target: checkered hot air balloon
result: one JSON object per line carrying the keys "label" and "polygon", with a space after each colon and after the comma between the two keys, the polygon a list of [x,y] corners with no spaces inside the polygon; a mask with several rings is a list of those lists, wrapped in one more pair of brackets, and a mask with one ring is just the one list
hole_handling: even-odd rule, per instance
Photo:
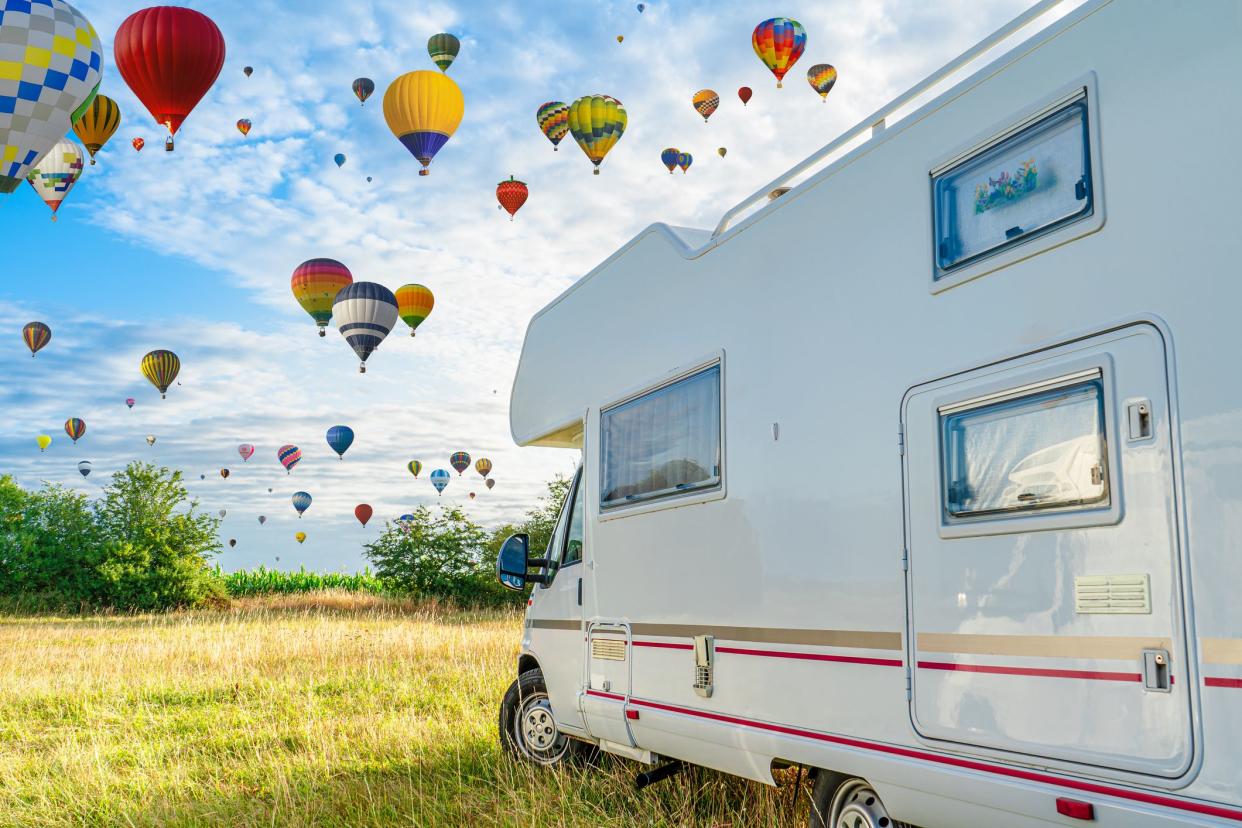
{"label": "checkered hot air balloon", "polygon": [[410,337],[414,336],[418,327],[430,314],[434,306],[434,295],[428,288],[420,284],[413,283],[401,286],[395,293],[400,318],[411,328]]}
{"label": "checkered hot air balloon", "polygon": [[440,68],[442,72],[446,72],[459,53],[460,49],[460,40],[455,36],[448,33],[438,33],[429,38],[427,46],[428,53],[434,63]]}
{"label": "checkered hot air balloon", "polygon": [[628,116],[624,107],[619,100],[607,95],[590,95],[576,99],[570,107],[568,128],[580,147],[594,165],[594,174],[598,175],[600,165],[607,154],[622,137],[628,122]]}
{"label": "checkered hot air balloon", "polygon": [[95,165],[95,155],[112,136],[120,126],[121,116],[119,107],[112,98],[99,94],[73,125],[73,131],[85,146],[90,157],[90,164]]}
{"label": "checkered hot air balloon", "polygon": [[486,458],[480,458],[475,463],[475,469],[483,478],[487,478],[488,475],[493,468],[492,462]]}
{"label": "checkered hot air balloon", "polygon": [[277,456],[279,461],[289,474],[294,466],[301,460],[302,455],[298,447],[290,444],[288,444],[280,447],[277,451]]}
{"label": "checkered hot air balloon", "polygon": [[0,194],[12,193],[40,160],[56,145],[93,102],[101,79],[102,47],[92,24],[65,0],[3,0],[0,4],[0,188]]}
{"label": "checkered hot air balloon", "polygon": [[663,150],[660,157],[662,162],[667,168],[671,176],[677,166],[680,151],[676,148],[671,147]]}
{"label": "checkered hot air balloon", "polygon": [[326,336],[325,329],[332,317],[333,303],[338,293],[345,287],[353,282],[353,277],[347,267],[337,260],[328,258],[316,258],[305,261],[294,270],[291,279],[291,289],[300,306],[313,318],[319,330],[319,336]]}
{"label": "checkered hot air balloon", "polygon": [[70,437],[74,444],[86,433],[86,425],[84,421],[78,418],[70,418],[65,422],[64,427],[66,434]]}
{"label": "checkered hot air balloon", "polygon": [[140,151],[144,148],[145,144],[145,140],[141,137],[135,137],[131,143],[135,151]]}
{"label": "checkered hot air balloon", "polygon": [[448,472],[442,469],[436,469],[430,473],[430,480],[440,496],[449,483],[451,478]]}
{"label": "checkered hot air balloon", "polygon": [[464,470],[469,467],[471,460],[470,455],[463,451],[459,451],[452,454],[450,458],[450,465],[458,472],[459,476],[463,474]]}
{"label": "checkered hot air balloon", "polygon": [[52,211],[52,221],[56,220],[58,210],[80,177],[84,168],[84,156],[81,147],[74,141],[66,137],[57,142],[51,149],[30,171],[27,180],[39,196]]}
{"label": "checkered hot air balloon", "polygon": [[764,21],[757,25],[752,34],[752,46],[756,54],[777,79],[777,88],[783,87],[783,77],[804,52],[807,38],[804,27],[796,20],[780,17],[776,17]]}
{"label": "checkered hot air balloon", "polygon": [[807,74],[808,83],[821,97],[824,103],[837,78],[837,71],[832,65],[824,63],[811,66]]}
{"label": "checkered hot air balloon", "polygon": [[49,343],[52,336],[51,329],[45,323],[34,321],[24,326],[22,332],[23,340],[33,356]]}
{"label": "checkered hot air balloon", "polygon": [[695,109],[704,119],[706,124],[711,115],[715,112],[719,105],[719,96],[714,90],[708,89],[704,89],[695,93],[692,98],[692,104]]}
{"label": "checkered hot air balloon", "polygon": [[176,354],[167,350],[154,350],[143,357],[140,367],[143,374],[159,391],[162,399],[166,397],[166,391],[179,374],[180,362]]}
{"label": "checkered hot air balloon", "polygon": [[312,498],[309,493],[302,491],[297,491],[291,497],[291,501],[293,506],[298,513],[299,520],[305,511],[309,508],[312,502]]}
{"label": "checkered hot air balloon", "polygon": [[569,131],[568,120],[569,106],[563,102],[555,101],[542,103],[538,109],[536,115],[538,126],[545,136],[552,144],[555,152],[559,149],[558,144]]}
{"label": "checkered hot air balloon", "polygon": [[342,289],[337,295],[332,309],[339,331],[360,359],[360,373],[365,373],[367,360],[391,331],[398,318],[398,305],[395,295],[383,285],[371,282],[355,282]]}

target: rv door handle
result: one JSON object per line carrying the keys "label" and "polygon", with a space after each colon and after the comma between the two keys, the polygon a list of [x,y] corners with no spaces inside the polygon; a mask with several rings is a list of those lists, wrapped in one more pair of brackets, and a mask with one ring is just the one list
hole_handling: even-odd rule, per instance
{"label": "rv door handle", "polygon": [[577,602],[578,606],[582,606],[582,595],[583,581],[580,577],[577,582]]}
{"label": "rv door handle", "polygon": [[1168,651],[1161,649],[1147,649],[1142,651],[1143,667],[1142,675],[1145,690],[1157,692],[1171,692],[1170,659]]}

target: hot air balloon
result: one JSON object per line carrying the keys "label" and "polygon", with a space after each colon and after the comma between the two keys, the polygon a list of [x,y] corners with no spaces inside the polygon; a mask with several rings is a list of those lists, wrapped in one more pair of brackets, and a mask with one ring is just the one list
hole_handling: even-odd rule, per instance
{"label": "hot air balloon", "polygon": [[85,478],[89,476],[93,468],[91,461],[87,460],[79,461],[77,468],[81,475]]}
{"label": "hot air balloon", "polygon": [[441,469],[437,469],[430,473],[430,479],[432,484],[440,495],[450,482],[450,474],[445,470]]}
{"label": "hot air balloon", "polygon": [[677,164],[685,174],[693,162],[693,156],[689,153],[679,153]]}
{"label": "hot air balloon", "polygon": [[145,439],[149,446],[153,446],[156,442],[157,439],[155,435],[148,434]]}
{"label": "hot air balloon", "polygon": [[200,474],[200,480],[204,480],[206,479],[206,475],[204,474]]}
{"label": "hot air balloon", "polygon": [[826,99],[837,79],[837,71],[832,65],[824,63],[811,66],[807,74],[808,83],[821,97],[822,101],[826,103]]}
{"label": "hot air balloon", "polygon": [[229,542],[229,546],[234,548],[237,544],[237,540],[235,539],[230,539]]}
{"label": "hot air balloon", "polygon": [[738,89],[738,96],[745,107],[753,96],[753,92],[749,86],[743,86]]}
{"label": "hot air balloon", "polygon": [[[306,532],[299,532],[295,534],[295,540],[300,544],[304,543],[307,537]],[[275,559],[279,562],[279,557]]]}
{"label": "hot air balloon", "polygon": [[417,478],[422,468],[421,462],[417,460],[412,460],[407,464],[407,468],[413,476]]}
{"label": "hot air balloon", "polygon": [[417,327],[428,317],[434,306],[434,296],[430,290],[421,284],[410,283],[401,287],[395,292],[399,316],[411,329],[411,337],[415,336]]}
{"label": "hot air balloon", "polygon": [[368,177],[366,179],[368,183],[371,183],[372,181],[373,180],[371,176],[366,176]]}
{"label": "hot air balloon", "polygon": [[91,104],[73,124],[73,131],[85,146],[90,157],[90,164],[95,165],[95,155],[112,136],[120,125],[121,119],[119,107],[111,98],[103,95],[97,95]]}
{"label": "hot air balloon", "polygon": [[723,147],[719,147],[717,151],[719,156],[722,158],[726,157],[727,153],[727,148]]}
{"label": "hot air balloon", "polygon": [[77,143],[67,138],[63,138],[32,168],[27,178],[28,182],[52,211],[52,219],[56,220],[57,211],[82,174],[84,163],[83,153]]}
{"label": "hot air balloon", "polygon": [[41,453],[45,451],[52,443],[52,438],[48,435],[38,435],[36,438],[36,442],[40,449]]}
{"label": "hot air balloon", "polygon": [[333,159],[336,165],[340,168],[345,164],[347,159],[344,153],[338,153],[334,155]]}
{"label": "hot air balloon", "polygon": [[333,302],[337,294],[345,287],[353,282],[352,276],[344,264],[333,259],[325,258],[316,258],[304,262],[294,270],[291,280],[291,288],[294,296],[301,306],[315,321],[321,337],[326,336],[326,327],[331,319]]}
{"label": "hot air balloon", "polygon": [[350,427],[343,425],[337,425],[329,428],[326,434],[326,440],[329,446],[338,454],[339,458],[343,460],[343,456],[352,444],[354,440],[354,432]]}
{"label": "hot air balloon", "polygon": [[509,180],[498,183],[496,190],[497,199],[503,209],[509,213],[512,221],[515,214],[527,200],[529,193],[528,187],[524,182],[518,181],[511,175]]}
{"label": "hot air balloon", "polygon": [[476,497],[476,493],[472,491],[473,492],[469,492],[469,496],[468,494],[470,500],[474,500]]}
{"label": "hot air balloon", "polygon": [[260,525],[261,525],[265,524],[267,519],[265,515],[261,515],[257,518]]}
{"label": "hot air balloon", "polygon": [[300,518],[305,511],[309,508],[312,502],[312,498],[309,493],[302,491],[298,491],[293,494],[291,498],[292,503]]}
{"label": "hot air balloon", "polygon": [[251,130],[252,126],[251,120],[246,118],[238,119],[236,126],[243,136],[247,136]]}
{"label": "hot air balloon", "polygon": [[368,504],[363,503],[356,506],[354,512],[355,516],[364,528],[373,515],[373,508]]}
{"label": "hot air balloon", "polygon": [[594,174],[599,175],[599,167],[607,154],[623,135],[628,119],[624,106],[616,99],[606,95],[592,95],[579,98],[571,105],[569,115],[569,129],[575,139],[594,166]]}
{"label": "hot air balloon", "polygon": [[704,119],[705,123],[719,106],[719,96],[714,90],[708,89],[704,89],[695,93],[692,98],[692,104],[694,108]]}
{"label": "hot air balloon", "polygon": [[176,354],[167,350],[154,350],[143,357],[140,368],[143,374],[159,391],[162,399],[166,397],[166,392],[169,386],[175,381],[180,369],[180,361]]}
{"label": "hot air balloon", "polygon": [[403,523],[408,522],[415,520],[415,516],[413,514],[407,513],[401,515],[398,519],[398,521]]}
{"label": "hot air balloon", "polygon": [[491,478],[486,478],[485,483],[486,487],[490,490],[495,486],[495,480]]}
{"label": "hot air balloon", "polygon": [[464,98],[459,86],[444,74],[436,75],[433,71],[419,70],[399,76],[386,90],[383,105],[385,119],[391,131],[422,165],[418,175],[427,175],[429,165],[436,154],[447,142],[460,123],[464,112]]}
{"label": "hot air balloon", "polygon": [[756,54],[778,80],[777,87],[781,89],[783,77],[804,52],[807,37],[805,30],[799,22],[788,18],[776,17],[764,21],[757,25],[752,34],[752,46]]}
{"label": "hot air balloon", "polygon": [[86,433],[86,425],[84,421],[78,418],[70,418],[65,422],[64,427],[66,434],[70,437],[74,444]]}
{"label": "hot air balloon", "polygon": [[364,77],[359,77],[352,82],[352,90],[363,106],[366,100],[372,95],[375,89],[375,84],[371,79]]}
{"label": "hot air balloon", "polygon": [[251,444],[242,444],[238,446],[238,452],[244,462],[248,461],[249,457],[255,453],[255,446]]}
{"label": "hot air balloon", "polygon": [[434,63],[440,68],[442,72],[446,72],[457,56],[460,49],[460,42],[456,36],[446,33],[439,33],[430,37],[427,46],[428,53]]}
{"label": "hot air balloon", "polygon": [[231,473],[229,469],[225,468],[220,470],[220,476],[224,479],[228,479]]}
{"label": "hot air balloon", "polygon": [[41,322],[36,321],[28,323],[23,327],[22,334],[23,340],[30,351],[33,357],[50,342],[52,335],[50,327]]}
{"label": "hot air balloon", "polygon": [[212,20],[200,12],[185,7],[157,6],[135,12],[122,23],[114,38],[114,55],[116,65],[126,83],[147,108],[156,121],[167,128],[170,139],[217,79],[225,59],[225,42],[219,29]]}
{"label": "hot air balloon", "polygon": [[450,458],[450,465],[461,475],[470,464],[471,459],[469,454],[463,451],[459,451],[452,454]]}
{"label": "hot air balloon", "polygon": [[360,373],[365,373],[367,360],[392,329],[398,319],[398,306],[394,294],[381,284],[369,282],[355,282],[342,289],[337,295],[333,305],[333,313],[339,330],[360,360]]}
{"label": "hot air balloon", "polygon": [[485,479],[493,468],[492,462],[486,458],[479,458],[475,463],[475,470]]}
{"label": "hot air balloon", "polygon": [[134,398],[126,398],[125,402],[128,408],[132,410],[136,401]]}
{"label": "hot air balloon", "polygon": [[223,519],[227,516],[227,510],[225,509],[220,509],[218,513],[220,518]]}
{"label": "hot air balloon", "polygon": [[243,71],[246,77],[250,77],[254,71],[252,66],[244,66]]}
{"label": "hot air balloon", "polygon": [[37,2],[0,3],[3,34],[0,56],[0,143],[0,194],[12,193],[30,173],[32,167],[57,144],[92,103],[101,79],[102,46],[90,22],[66,0],[41,0]]}
{"label": "hot air balloon", "polygon": [[624,35],[617,35],[616,39],[619,44],[624,42]]}
{"label": "hot air balloon", "polygon": [[642,3],[638,3],[637,5],[637,9],[640,14],[644,11],[646,5]]}
{"label": "hot air balloon", "polygon": [[280,447],[277,451],[277,456],[280,463],[286,468],[287,472],[291,474],[292,468],[300,461],[302,456],[299,447],[288,444]]}
{"label": "hot air balloon", "polygon": [[680,151],[676,148],[669,147],[663,150],[660,157],[662,162],[667,168],[671,175],[677,166],[678,159],[680,155]]}
{"label": "hot air balloon", "polygon": [[140,151],[144,148],[145,144],[145,140],[141,137],[135,137],[131,143],[135,151]]}
{"label": "hot air balloon", "polygon": [[563,102],[555,101],[550,101],[542,104],[538,109],[536,115],[538,126],[545,136],[553,145],[555,152],[559,149],[558,144],[569,131],[568,120],[569,106]]}

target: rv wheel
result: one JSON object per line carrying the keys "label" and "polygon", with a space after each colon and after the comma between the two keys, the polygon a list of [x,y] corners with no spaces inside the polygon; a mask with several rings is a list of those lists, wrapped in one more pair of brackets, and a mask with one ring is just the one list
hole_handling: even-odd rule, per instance
{"label": "rv wheel", "polygon": [[812,795],[812,806],[808,824],[810,828],[911,828],[906,824],[891,819],[874,788],[864,779],[820,770],[818,774]]}
{"label": "rv wheel", "polygon": [[593,747],[559,732],[552,715],[545,683],[541,672],[538,668],[525,671],[509,687],[500,706],[499,727],[501,743],[505,749],[520,759],[547,766],[552,766],[586,758],[593,753]]}

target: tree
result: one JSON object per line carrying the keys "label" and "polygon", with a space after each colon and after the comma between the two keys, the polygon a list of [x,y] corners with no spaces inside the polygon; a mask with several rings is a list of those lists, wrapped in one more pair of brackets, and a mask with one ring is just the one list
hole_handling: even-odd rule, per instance
{"label": "tree", "polygon": [[47,486],[36,492],[26,492],[8,476],[0,477],[0,595],[19,597],[36,606],[77,606],[94,601],[96,592],[91,571],[97,560],[100,536],[85,496],[57,485]]}

